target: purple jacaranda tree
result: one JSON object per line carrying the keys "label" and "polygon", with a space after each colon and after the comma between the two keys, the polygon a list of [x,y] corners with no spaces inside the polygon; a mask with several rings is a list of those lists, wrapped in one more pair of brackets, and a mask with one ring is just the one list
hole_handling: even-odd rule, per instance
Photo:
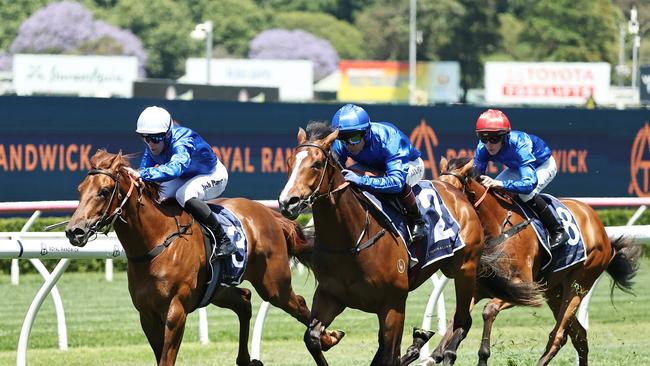
{"label": "purple jacaranda tree", "polygon": [[[9,49],[9,54],[24,53],[75,54],[85,54],[122,55],[135,56],[138,60],[140,76],[144,76],[144,66],[148,57],[140,40],[128,30],[124,30],[100,20],[94,20],[91,12],[81,4],[69,0],[50,4],[40,9],[22,23],[14,40]],[[110,47],[105,45],[110,42]]]}
{"label": "purple jacaranda tree", "polygon": [[295,60],[300,59],[311,60],[313,64],[315,82],[335,71],[338,67],[339,58],[337,53],[328,40],[319,38],[307,32],[299,30],[271,29],[260,33],[250,42],[249,53],[249,58],[254,59],[276,59]]}
{"label": "purple jacaranda tree", "polygon": [[13,59],[11,55],[9,55],[5,52],[0,51],[0,71],[10,71],[12,68],[12,63]]}

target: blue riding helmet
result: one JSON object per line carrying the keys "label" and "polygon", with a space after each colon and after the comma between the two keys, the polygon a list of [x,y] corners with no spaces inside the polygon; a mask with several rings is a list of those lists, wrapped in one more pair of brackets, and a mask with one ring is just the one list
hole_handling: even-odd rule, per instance
{"label": "blue riding helmet", "polygon": [[364,131],[368,129],[370,125],[369,117],[366,111],[362,108],[356,105],[350,104],[346,104],[337,111],[333,117],[331,123],[332,129],[334,130],[338,128],[341,133],[359,131]]}

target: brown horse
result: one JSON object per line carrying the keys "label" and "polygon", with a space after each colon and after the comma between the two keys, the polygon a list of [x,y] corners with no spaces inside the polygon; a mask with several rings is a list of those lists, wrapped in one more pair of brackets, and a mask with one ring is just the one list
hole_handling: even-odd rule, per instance
{"label": "brown horse", "polygon": [[[568,334],[579,356],[579,365],[588,365],[588,351],[587,332],[575,316],[583,297],[587,294],[598,277],[606,270],[613,278],[612,291],[615,285],[624,291],[629,292],[637,269],[637,262],[641,252],[640,247],[630,245],[622,237],[611,242],[599,217],[591,207],[579,201],[568,199],[560,200],[575,216],[584,240],[587,256],[584,261],[555,272],[547,270],[542,272],[542,254],[537,237],[531,225],[524,226],[520,231],[507,238],[503,236],[505,231],[525,221],[525,217],[509,196],[487,189],[476,180],[477,174],[473,167],[473,160],[466,158],[453,159],[449,163],[443,158],[440,163],[441,179],[461,189],[474,204],[486,231],[487,242],[505,240],[500,244],[509,257],[516,280],[530,283],[537,282],[544,286],[547,302],[553,313],[557,323],[549,335],[545,351],[539,360],[537,365],[547,365],[566,342]],[[490,298],[483,311],[484,325],[482,341],[479,351],[479,365],[486,365],[490,354],[490,336],[493,322],[500,311],[515,305],[490,293],[479,287],[476,302],[482,298]]]}
{"label": "brown horse", "polygon": [[387,228],[385,222],[377,219],[366,197],[343,179],[340,165],[329,149],[338,135],[338,130],[331,133],[327,124],[319,123],[320,127],[311,128],[314,124],[309,124],[310,137],[301,127],[297,135],[298,145],[295,152],[288,160],[289,179],[279,199],[281,211],[285,216],[295,219],[301,211],[311,205],[315,227],[315,241],[312,268],[318,281],[312,304],[311,322],[305,334],[305,343],[317,365],[328,365],[322,352],[332,345],[322,343],[322,333],[346,307],[377,314],[379,322],[378,349],[370,365],[406,365],[418,357],[420,348],[431,335],[415,332],[414,344],[400,360],[400,350],[405,314],[405,303],[409,292],[428,280],[438,269],[447,276],[455,279],[456,308],[451,327],[453,334],[444,351],[445,364],[454,364],[459,343],[464,339],[471,325],[470,310],[483,242],[483,231],[475,211],[460,191],[443,182],[434,182],[435,187],[461,228],[460,235],[466,246],[450,256],[426,266],[416,275],[410,278],[408,273],[409,261],[406,245],[402,239]]}
{"label": "brown horse", "polygon": [[[174,365],[183,335],[187,314],[195,310],[205,292],[208,274],[202,232],[198,224],[173,200],[157,203],[159,185],[148,183],[142,185],[130,179],[125,170],[129,165],[121,153],[116,155],[100,150],[91,159],[92,169],[78,187],[80,194],[79,204],[65,231],[72,245],[84,246],[90,237],[112,224],[128,258],[128,281],[131,298],[140,315],[141,326],[154,352],[158,365]],[[243,198],[220,199],[216,202],[232,211],[241,220],[248,242],[248,263],[242,278],[251,283],[261,298],[282,309],[305,325],[309,323],[310,313],[303,297],[294,293],[291,284],[290,260],[292,256],[309,266],[309,260],[313,245],[297,225],[266,206]],[[247,347],[251,314],[251,290],[235,287],[217,287],[210,300],[212,304],[233,310],[237,315],[240,323],[237,365],[262,365],[260,361],[251,359]]]}

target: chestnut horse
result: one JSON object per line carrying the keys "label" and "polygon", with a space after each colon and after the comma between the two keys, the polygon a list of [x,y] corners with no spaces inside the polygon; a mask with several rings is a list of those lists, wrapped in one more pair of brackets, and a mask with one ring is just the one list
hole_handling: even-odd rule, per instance
{"label": "chestnut horse", "polygon": [[318,283],[312,302],[311,322],[305,334],[305,344],[318,366],[328,365],[323,354],[331,345],[322,343],[322,333],[345,308],[349,307],[376,314],[379,320],[378,349],[370,365],[405,365],[418,358],[419,349],[431,335],[416,331],[413,345],[400,360],[400,350],[405,314],[405,303],[409,292],[429,279],[439,269],[447,276],[455,279],[456,309],[451,326],[453,334],[444,351],[445,365],[454,364],[457,347],[466,336],[471,325],[470,311],[477,273],[483,242],[483,232],[476,212],[460,191],[443,182],[434,182],[435,187],[461,228],[460,235],[466,245],[452,255],[424,267],[416,276],[408,278],[409,259],[405,242],[385,226],[385,221],[376,219],[374,210],[370,209],[368,199],[356,188],[344,181],[339,162],[330,151],[331,145],[338,136],[338,130],[331,132],[325,123],[318,123],[321,130],[308,128],[310,136],[300,127],[297,137],[298,147],[288,161],[289,178],[279,198],[281,212],[287,217],[295,219],[301,211],[311,205],[315,228],[315,240],[312,267]]}
{"label": "chestnut horse", "polygon": [[[79,205],[66,228],[66,234],[73,246],[84,246],[90,237],[112,224],[128,258],[128,286],[133,303],[140,315],[141,326],[154,352],[158,365],[174,365],[184,332],[187,314],[195,310],[205,292],[208,273],[202,232],[197,222],[173,200],[157,203],[159,185],[154,183],[141,184],[130,179],[125,170],[129,165],[121,153],[116,155],[100,150],[91,159],[92,168],[78,187],[80,195]],[[262,299],[282,309],[304,324],[308,324],[310,313],[303,297],[294,293],[291,283],[290,261],[292,256],[308,266],[313,245],[294,222],[288,220],[275,211],[259,203],[243,198],[231,198],[216,201],[240,218],[248,243],[248,263],[242,278],[250,282]],[[260,361],[251,359],[248,349],[249,325],[252,312],[250,290],[236,287],[219,286],[209,300],[212,304],[233,310],[237,315],[240,323],[237,365],[262,365]]]}
{"label": "chestnut horse", "polygon": [[[631,292],[632,280],[636,273],[638,260],[641,253],[640,247],[631,245],[622,237],[611,242],[596,212],[588,205],[576,200],[562,198],[561,202],[569,209],[576,219],[585,244],[586,257],[584,261],[555,272],[551,270],[542,271],[542,252],[532,225],[527,225],[519,232],[508,238],[502,236],[507,222],[512,228],[526,220],[521,211],[508,196],[486,188],[475,179],[478,174],[473,168],[473,160],[466,158],[452,159],[449,163],[443,158],[440,163],[441,179],[464,191],[468,198],[475,206],[487,235],[487,244],[492,240],[505,239],[502,245],[514,269],[513,273],[519,281],[540,283],[545,289],[545,296],[556,320],[556,324],[550,334],[546,349],[536,365],[547,365],[566,342],[568,334],[578,355],[579,365],[586,366],[588,362],[588,349],[587,332],[575,316],[583,297],[587,294],[598,277],[606,270],[613,278],[612,291],[615,285],[626,292]],[[486,293],[479,286],[477,299],[490,298],[483,311],[484,325],[482,341],[479,351],[479,365],[486,365],[490,354],[490,336],[493,323],[499,311],[512,307],[514,304]]]}

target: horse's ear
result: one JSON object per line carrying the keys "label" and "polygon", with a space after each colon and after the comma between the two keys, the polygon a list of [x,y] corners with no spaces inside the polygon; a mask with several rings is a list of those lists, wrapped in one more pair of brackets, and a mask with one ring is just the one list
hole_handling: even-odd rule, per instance
{"label": "horse's ear", "polygon": [[337,128],[334,132],[330,133],[323,141],[323,144],[325,148],[329,148],[334,141],[338,137],[339,133],[339,129]]}
{"label": "horse's ear", "polygon": [[461,168],[461,175],[464,176],[469,176],[471,171],[473,168],[474,164],[474,160],[472,159],[471,159]]}
{"label": "horse's ear", "polygon": [[305,130],[301,127],[300,126],[297,136],[297,140],[299,145],[305,143],[307,140],[307,138]]}
{"label": "horse's ear", "polygon": [[447,160],[444,156],[440,158],[439,167],[440,173],[444,173],[448,171],[448,162]]}
{"label": "horse's ear", "polygon": [[115,171],[121,166],[119,165],[123,165],[122,151],[120,150],[115,156],[112,162],[110,169],[114,171]]}

